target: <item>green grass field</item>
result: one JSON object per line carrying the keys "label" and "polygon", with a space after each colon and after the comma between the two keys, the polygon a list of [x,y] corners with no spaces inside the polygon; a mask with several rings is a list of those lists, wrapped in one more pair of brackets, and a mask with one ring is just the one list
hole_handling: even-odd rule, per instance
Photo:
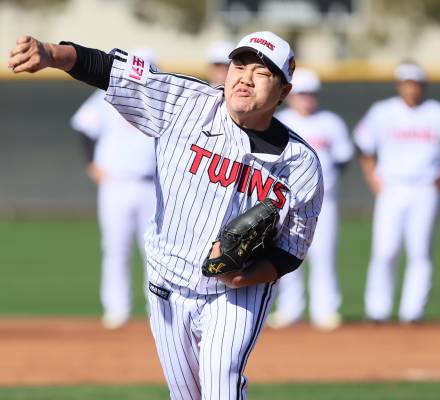
{"label": "green grass field", "polygon": [[[438,400],[440,393],[440,383],[380,383],[375,384],[361,383],[334,384],[312,383],[308,384],[260,385],[251,385],[248,392],[248,399],[253,400],[378,400]],[[164,386],[81,386],[77,387],[35,388],[0,388],[0,400],[6,400],[129,400],[164,400],[168,398],[168,392]]]}
{"label": "green grass field", "polygon": [[[80,315],[91,316],[101,314],[98,295],[100,251],[98,228],[95,221],[28,220],[26,221],[0,221],[0,263],[1,268],[0,293],[0,315]],[[370,248],[370,237],[371,227],[369,223],[361,220],[343,220],[340,242],[340,276],[343,295],[342,313],[346,320],[361,320],[363,316],[363,291]],[[136,252],[133,265],[135,314],[143,314],[144,306],[142,278],[143,267],[139,256]],[[427,319],[440,319],[440,274],[435,271],[433,288],[426,314]],[[440,242],[438,234],[434,247],[436,264],[440,264]],[[398,278],[400,283],[402,276],[404,258],[403,256],[399,265]]]}
{"label": "green grass field", "polygon": [[[99,248],[99,232],[95,221],[32,220],[0,221],[0,264],[1,268],[0,291],[0,316],[47,316],[54,315],[99,316],[101,311],[98,298],[100,253]],[[281,385],[249,385],[249,399],[258,400],[434,400],[440,399],[440,382],[408,383],[316,383]],[[340,276],[344,299],[342,313],[346,320],[363,320],[362,298],[367,264],[369,256],[371,225],[366,221],[349,219],[343,222],[340,241]],[[74,387],[0,387],[0,400],[160,400],[169,398],[165,386],[96,386],[82,385]],[[137,253],[134,260],[135,314],[140,315],[144,312],[142,264]],[[427,319],[440,321],[440,274],[435,273],[433,288],[426,314]],[[436,264],[440,263],[440,243],[438,235],[434,246]],[[402,256],[397,277],[401,281],[404,260]]]}

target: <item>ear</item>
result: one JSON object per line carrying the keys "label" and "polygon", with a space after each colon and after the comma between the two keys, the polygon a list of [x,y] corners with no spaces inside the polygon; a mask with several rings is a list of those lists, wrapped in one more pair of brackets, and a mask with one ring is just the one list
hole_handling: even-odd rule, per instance
{"label": "ear", "polygon": [[288,83],[289,84],[285,84],[282,86],[280,98],[280,102],[284,101],[287,96],[291,90],[292,88],[292,84]]}

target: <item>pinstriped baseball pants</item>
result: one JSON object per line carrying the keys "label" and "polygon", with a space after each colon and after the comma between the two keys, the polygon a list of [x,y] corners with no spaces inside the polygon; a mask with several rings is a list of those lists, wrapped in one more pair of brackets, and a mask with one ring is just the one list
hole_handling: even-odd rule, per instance
{"label": "pinstriped baseball pants", "polygon": [[238,289],[232,289],[220,294],[204,295],[192,291],[187,288],[174,287],[167,299],[149,291],[151,331],[152,330],[161,364],[169,387],[171,400],[235,400],[247,398],[247,379],[243,374],[249,356],[257,340],[272,303],[274,283],[269,283]]}

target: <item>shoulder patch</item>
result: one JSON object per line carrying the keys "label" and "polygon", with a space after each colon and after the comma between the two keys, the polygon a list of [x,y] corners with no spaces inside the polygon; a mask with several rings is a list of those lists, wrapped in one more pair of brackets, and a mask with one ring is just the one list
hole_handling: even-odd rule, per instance
{"label": "shoulder patch", "polygon": [[145,61],[142,57],[137,56],[134,54],[129,54],[128,61],[125,67],[123,76],[124,78],[140,84],[145,86],[149,69],[149,63]]}

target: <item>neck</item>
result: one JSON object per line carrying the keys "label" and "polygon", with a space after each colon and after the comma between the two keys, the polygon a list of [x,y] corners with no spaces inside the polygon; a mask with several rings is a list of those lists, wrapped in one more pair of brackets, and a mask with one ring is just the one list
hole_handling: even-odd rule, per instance
{"label": "neck", "polygon": [[228,112],[232,120],[239,126],[243,128],[250,129],[258,131],[263,131],[269,128],[273,116],[273,112],[263,112],[259,111],[239,113],[234,112],[228,108]]}
{"label": "neck", "polygon": [[403,98],[404,101],[410,108],[414,108],[418,106],[422,103],[423,99],[412,99]]}

